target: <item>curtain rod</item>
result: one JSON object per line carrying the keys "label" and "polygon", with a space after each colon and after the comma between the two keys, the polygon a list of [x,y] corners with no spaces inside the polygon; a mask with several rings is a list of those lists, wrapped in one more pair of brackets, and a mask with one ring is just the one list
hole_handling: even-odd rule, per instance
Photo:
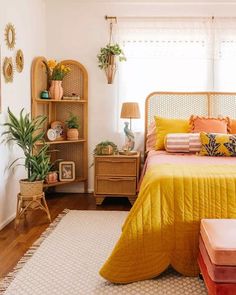
{"label": "curtain rod", "polygon": [[170,18],[177,19],[210,19],[214,20],[215,18],[220,19],[236,19],[236,17],[232,16],[233,17],[227,17],[203,16],[191,16],[193,17],[185,16],[181,17],[181,16],[144,16],[107,16],[106,14],[105,19],[106,20],[114,20],[116,23],[118,19],[124,20],[127,19],[133,20],[144,19],[172,19]]}

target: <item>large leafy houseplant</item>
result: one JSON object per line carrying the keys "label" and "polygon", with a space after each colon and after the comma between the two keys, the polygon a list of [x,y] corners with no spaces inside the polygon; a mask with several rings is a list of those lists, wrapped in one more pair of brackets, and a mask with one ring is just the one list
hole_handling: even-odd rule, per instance
{"label": "large leafy houseplant", "polygon": [[[44,143],[44,135],[43,126],[47,118],[46,116],[39,116],[35,118],[31,119],[29,113],[24,114],[24,109],[22,109],[18,118],[8,109],[8,117],[9,121],[3,125],[8,129],[1,134],[5,137],[5,143],[12,142],[17,144],[22,150],[24,154],[24,157],[20,157],[15,160],[11,163],[10,168],[19,165],[24,165],[27,171],[28,178],[22,181],[30,182],[41,181],[42,183],[45,179],[52,165],[50,162],[50,156],[48,152],[49,146]],[[41,140],[42,144],[41,147],[36,147],[36,143]],[[24,159],[24,164],[17,162]]]}
{"label": "large leafy houseplant", "polygon": [[100,49],[100,53],[97,56],[98,60],[98,64],[99,68],[105,70],[106,75],[108,80],[108,84],[112,84],[114,77],[116,69],[116,64],[115,57],[118,57],[119,62],[126,61],[126,58],[123,51],[120,47],[119,44],[115,43],[117,44],[108,44],[104,47]]}

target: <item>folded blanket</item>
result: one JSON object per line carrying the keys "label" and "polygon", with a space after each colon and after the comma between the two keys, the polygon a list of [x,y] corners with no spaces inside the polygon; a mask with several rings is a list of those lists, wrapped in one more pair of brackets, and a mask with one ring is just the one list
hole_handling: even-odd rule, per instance
{"label": "folded blanket", "polygon": [[103,266],[100,271],[101,276],[112,282],[119,283],[127,283],[152,278],[160,274],[170,265],[183,275],[194,276],[200,272],[197,264],[199,233],[200,220],[203,218],[236,218],[236,166],[230,165],[202,165],[196,164],[192,165],[162,164],[153,166],[149,168],[143,180],[139,195],[126,220],[124,225],[122,234],[109,258]]}

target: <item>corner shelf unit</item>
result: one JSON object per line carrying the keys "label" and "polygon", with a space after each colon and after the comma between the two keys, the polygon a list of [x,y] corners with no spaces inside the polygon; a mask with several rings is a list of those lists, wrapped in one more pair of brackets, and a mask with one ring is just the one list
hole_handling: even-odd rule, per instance
{"label": "corner shelf unit", "polygon": [[[74,93],[78,94],[81,98],[78,100],[64,100],[42,99],[41,100],[40,95],[43,90],[48,89],[47,73],[45,64],[47,61],[45,57],[38,57],[33,61],[31,75],[31,105],[32,117],[35,117],[39,115],[47,115],[47,121],[44,126],[45,131],[50,128],[51,122],[58,121],[65,122],[70,112],[79,116],[80,120],[79,139],[72,141],[65,140],[55,141],[49,141],[45,136],[45,141],[50,146],[52,160],[61,159],[64,161],[75,161],[75,180],[70,182],[58,182],[43,185],[46,187],[50,187],[72,183],[84,182],[84,191],[87,192],[88,186],[88,136],[87,132],[88,128],[88,75],[86,70],[82,64],[74,60],[66,60],[62,61],[62,64],[69,66],[71,70],[63,79],[62,85],[65,96],[70,96]],[[38,143],[39,147],[42,143]]]}

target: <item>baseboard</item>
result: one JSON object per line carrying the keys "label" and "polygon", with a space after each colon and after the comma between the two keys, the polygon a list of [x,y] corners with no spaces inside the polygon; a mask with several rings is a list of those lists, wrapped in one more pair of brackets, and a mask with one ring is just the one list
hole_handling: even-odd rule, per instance
{"label": "baseboard", "polygon": [[13,214],[3,222],[0,224],[0,230],[1,230],[9,223],[15,218],[16,214],[15,213]]}

